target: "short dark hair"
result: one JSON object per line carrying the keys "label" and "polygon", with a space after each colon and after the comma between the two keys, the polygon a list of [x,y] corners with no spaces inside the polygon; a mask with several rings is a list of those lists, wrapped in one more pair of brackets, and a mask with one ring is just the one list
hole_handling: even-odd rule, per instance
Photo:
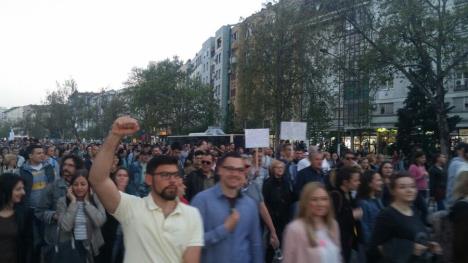
{"label": "short dark hair", "polygon": [[206,155],[207,153],[207,152],[199,150],[195,151],[193,155],[195,156]]}
{"label": "short dark hair", "polygon": [[410,173],[405,171],[403,171],[395,174],[390,177],[390,181],[389,186],[390,190],[394,190],[396,186],[396,181],[401,178],[405,178],[407,177],[413,179],[414,179]]}
{"label": "short dark hair", "polygon": [[60,163],[60,167],[63,167],[64,162],[69,159],[72,159],[75,165],[76,170],[83,169],[84,165],[83,160],[79,157],[75,155],[71,154],[72,155],[67,155],[63,157]]}
{"label": "short dark hair", "polygon": [[468,144],[464,142],[461,142],[457,144],[455,148],[456,152],[457,150],[461,150],[464,149],[466,153],[467,151],[468,153]]}
{"label": "short dark hair", "polygon": [[182,150],[182,148],[179,142],[173,142],[170,146],[171,150]]}
{"label": "short dark hair", "polygon": [[416,164],[416,159],[420,158],[421,157],[426,155],[422,150],[418,150],[413,153],[412,163],[415,164]]}
{"label": "short dark hair", "polygon": [[27,151],[28,155],[33,153],[35,149],[43,149],[43,147],[41,145],[37,144],[33,144],[29,146],[28,145]]}
{"label": "short dark hair", "polygon": [[162,156],[157,156],[152,158],[148,163],[147,166],[146,173],[153,175],[159,166],[164,165],[174,165],[178,167],[178,159],[174,157],[165,155],[160,155]]}
{"label": "short dark hair", "polygon": [[346,166],[341,168],[340,168],[337,173],[336,180],[336,187],[340,187],[343,183],[345,181],[349,181],[352,175],[353,174],[357,173],[360,174],[360,167],[355,166],[347,167]]}
{"label": "short dark hair", "polygon": [[242,159],[242,157],[239,153],[235,152],[229,152],[227,153],[226,153],[219,158],[218,159],[216,163],[215,173],[217,176],[219,167],[223,166],[227,158],[235,158]]}

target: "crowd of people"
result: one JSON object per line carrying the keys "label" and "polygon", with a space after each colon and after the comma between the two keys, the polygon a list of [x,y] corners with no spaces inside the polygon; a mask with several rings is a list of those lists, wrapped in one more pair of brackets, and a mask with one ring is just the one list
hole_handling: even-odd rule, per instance
{"label": "crowd of people", "polygon": [[287,263],[384,262],[468,262],[468,254],[465,248],[468,240],[468,144],[459,143],[454,150],[454,158],[438,153],[426,153],[416,147],[406,165],[375,154],[362,155],[347,151],[342,155],[325,152],[315,146],[307,148],[284,141],[276,148],[245,149],[235,145],[214,145],[204,140],[196,145],[125,143],[121,140],[138,132],[139,123],[131,117],[119,117],[102,143],[80,143],[54,144],[44,140],[26,140],[3,142],[0,158],[0,263],[72,263],[167,262],[240,263],[283,262]]}

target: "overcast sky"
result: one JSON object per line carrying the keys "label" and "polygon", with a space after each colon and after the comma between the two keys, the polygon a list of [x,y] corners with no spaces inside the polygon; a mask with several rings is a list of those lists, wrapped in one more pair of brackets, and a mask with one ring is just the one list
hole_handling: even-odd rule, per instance
{"label": "overcast sky", "polygon": [[132,68],[136,66],[142,67],[147,65],[148,61],[157,61],[177,55],[185,60],[193,57],[207,38],[211,36],[223,25],[237,23],[241,17],[247,17],[260,9],[264,0],[0,0],[0,107],[8,107],[40,103],[44,98],[47,90],[55,90],[56,84],[72,77],[76,80],[80,91],[97,91],[102,88],[119,89],[127,78]]}

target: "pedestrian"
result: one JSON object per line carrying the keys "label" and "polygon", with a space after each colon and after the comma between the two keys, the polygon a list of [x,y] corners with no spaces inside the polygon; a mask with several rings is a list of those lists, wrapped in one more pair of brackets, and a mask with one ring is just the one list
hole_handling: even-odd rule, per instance
{"label": "pedestrian", "polygon": [[[106,212],[106,221],[101,230],[104,240],[104,244],[99,255],[97,262],[104,263],[119,263],[123,262],[123,258],[125,250],[123,242],[123,235],[122,228],[118,221],[111,215]],[[111,174],[111,178],[117,187],[120,192],[127,193],[127,187],[129,183],[129,177],[130,179],[129,171],[123,167],[119,167],[115,173]]]}
{"label": "pedestrian", "polygon": [[196,155],[195,153],[194,161],[196,158],[200,158],[200,168],[187,175],[184,181],[186,187],[186,199],[190,202],[194,196],[200,192],[209,188],[215,185],[215,177],[212,168],[214,164],[214,157],[210,154],[206,152],[201,152]]}
{"label": "pedestrian", "polygon": [[254,182],[249,175],[249,171],[252,166],[252,161],[250,157],[243,155],[242,159],[244,163],[245,171],[245,178],[243,186],[241,189],[241,193],[244,194],[254,200],[257,205],[261,219],[264,224],[268,230],[268,234],[269,236],[267,246],[271,246],[277,248],[279,245],[279,241],[275,227],[267,206],[265,204],[264,198],[262,192],[257,183]]}
{"label": "pedestrian", "polygon": [[360,225],[358,225],[358,220],[360,220],[362,216],[362,209],[357,207],[357,204],[351,193],[353,191],[357,191],[360,184],[360,167],[355,167],[344,166],[337,171],[335,184],[336,188],[330,192],[333,204],[336,219],[340,227],[341,249],[343,260],[346,263],[351,262],[352,250],[358,250],[358,241]]}
{"label": "pedestrian", "polygon": [[425,257],[429,256],[428,252],[438,254],[442,252],[439,244],[435,242],[431,242],[429,233],[417,210],[413,209],[413,204],[416,199],[417,193],[417,189],[415,179],[408,173],[402,172],[392,176],[390,184],[390,190],[393,197],[393,201],[390,206],[382,210],[376,220],[374,228],[371,237],[368,259],[369,262],[424,262]]}
{"label": "pedestrian", "polygon": [[[202,158],[206,152],[197,150],[197,151],[194,152],[192,156],[190,165],[184,169],[184,174],[187,176],[191,173],[196,171],[202,168]],[[188,162],[187,160],[186,164]]]}
{"label": "pedestrian", "polygon": [[428,208],[427,204],[428,196],[428,186],[429,174],[427,171],[425,166],[426,162],[426,156],[424,152],[418,150],[413,154],[413,158],[412,163],[409,168],[408,171],[415,180],[418,191],[417,197],[414,204],[416,208],[420,211],[422,220],[427,224]]}
{"label": "pedestrian", "polygon": [[25,195],[24,184],[24,179],[16,175],[7,173],[2,175],[0,178],[0,262],[9,263],[27,263],[31,262],[32,242],[32,225],[30,221],[31,217],[27,215],[27,210],[20,203],[22,202]]}
{"label": "pedestrian", "polygon": [[[88,179],[88,171],[84,169],[77,171],[70,181],[70,185],[65,196],[60,198],[57,202],[57,211],[59,231],[59,244],[74,244],[79,256],[79,261],[85,263],[91,263],[95,262],[94,258],[99,254],[101,246],[105,243],[101,233],[101,228],[106,220],[106,216],[104,208],[96,196],[92,193]],[[58,254],[62,253],[59,249]],[[65,255],[60,255],[61,258]]]}
{"label": "pedestrian", "polygon": [[307,183],[312,182],[317,182],[324,183],[324,176],[322,170],[322,165],[323,155],[319,152],[311,152],[308,157],[311,165],[303,169],[298,172],[294,188],[294,192],[296,200],[298,199],[303,188]]}
{"label": "pedestrian", "polygon": [[450,207],[455,200],[452,196],[455,183],[457,181],[457,177],[459,173],[459,169],[463,166],[467,164],[468,156],[468,144],[463,142],[457,144],[455,149],[456,153],[456,157],[451,160],[447,172],[447,182],[446,195],[445,206]]}
{"label": "pedestrian", "polygon": [[245,167],[241,156],[236,153],[230,152],[219,159],[216,166],[216,173],[220,180],[215,186],[197,194],[191,203],[194,207],[198,208],[203,218],[205,246],[202,255],[202,263],[259,263],[264,262],[258,207],[254,200],[241,192],[241,188],[245,181]]}
{"label": "pedestrian", "polygon": [[40,220],[34,215],[34,211],[38,205],[42,194],[48,185],[55,181],[55,173],[53,168],[50,164],[43,162],[44,156],[44,151],[41,145],[34,144],[29,146],[27,150],[28,154],[28,159],[20,169],[20,177],[24,178],[26,196],[25,194],[25,206],[30,208],[28,215],[32,216],[33,232],[34,243],[33,244],[33,253],[32,260],[35,262],[39,262],[44,244],[44,226]]}
{"label": "pedestrian", "polygon": [[360,221],[361,227],[361,231],[362,235],[360,239],[359,254],[359,263],[366,263],[366,256],[365,252],[367,251],[373,227],[378,214],[384,208],[380,197],[382,190],[383,182],[382,178],[379,173],[372,171],[366,171],[360,178],[361,182],[358,189],[357,196],[358,204],[362,211],[362,217]]}
{"label": "pedestrian", "polygon": [[363,173],[368,171],[372,170],[369,163],[369,159],[368,158],[364,158],[360,160],[359,161],[358,163],[361,168]]}
{"label": "pedestrian", "polygon": [[390,191],[389,185],[390,183],[390,179],[392,176],[394,172],[394,168],[391,162],[385,161],[380,166],[380,170],[379,168],[378,172],[381,176],[383,181],[382,192],[381,196],[382,204],[386,207],[390,205],[392,197]]}
{"label": "pedestrian", "polygon": [[150,159],[150,153],[145,151],[141,151],[137,158],[139,159],[132,163],[129,170],[131,175],[128,187],[128,193],[134,195],[138,196],[143,197],[147,195],[147,188],[145,184],[145,176],[148,163]]}
{"label": "pedestrian", "polygon": [[57,207],[56,207],[58,200],[66,195],[72,179],[75,175],[77,170],[82,169],[84,165],[82,160],[80,157],[73,155],[69,155],[62,158],[60,177],[59,179],[48,185],[42,194],[34,213],[36,218],[40,220],[44,228],[44,236],[45,248],[43,252],[44,261],[49,262],[55,245],[57,244],[57,227],[58,220]]}
{"label": "pedestrian", "polygon": [[[270,168],[270,177],[265,181],[262,191],[267,209],[270,214],[276,233],[273,233],[280,242],[283,240],[283,233],[286,226],[290,221],[292,216],[292,205],[294,196],[285,177],[285,166],[283,162],[274,159]],[[278,248],[270,244],[267,249],[266,258],[266,262],[271,262],[276,248]]]}
{"label": "pedestrian", "polygon": [[449,218],[453,225],[453,257],[452,259],[454,263],[464,263],[468,262],[468,252],[466,246],[468,243],[468,224],[467,226],[468,218],[468,172],[466,171],[461,173],[460,173],[454,186],[453,194],[453,198],[456,200],[450,210]]}
{"label": "pedestrian", "polygon": [[138,122],[130,117],[124,116],[115,120],[109,134],[97,155],[90,173],[90,181],[93,187],[107,211],[117,219],[122,227],[125,244],[125,251],[124,262],[128,263],[139,262],[145,263],[166,262],[198,263],[203,242],[203,227],[200,214],[196,209],[181,203],[177,200],[178,190],[177,184],[181,178],[178,167],[178,160],[168,156],[159,156],[151,159],[147,166],[145,181],[150,187],[151,192],[144,198],[133,196],[120,192],[115,184],[109,176],[112,163],[113,155],[121,140],[124,136],[131,135],[139,130]]}
{"label": "pedestrian", "polygon": [[340,248],[339,227],[336,221],[335,221],[330,197],[323,185],[317,182],[312,182],[304,186],[299,203],[299,210],[298,217],[286,227],[283,243],[283,252],[284,258],[283,263],[306,263],[310,262],[319,263],[337,263],[342,262],[340,252]]}
{"label": "pedestrian", "polygon": [[434,157],[433,165],[429,168],[428,172],[430,176],[429,182],[430,184],[430,195],[431,199],[435,201],[437,205],[437,211],[445,210],[445,203],[444,205],[447,179],[447,173],[445,167],[447,160],[446,155],[438,153]]}

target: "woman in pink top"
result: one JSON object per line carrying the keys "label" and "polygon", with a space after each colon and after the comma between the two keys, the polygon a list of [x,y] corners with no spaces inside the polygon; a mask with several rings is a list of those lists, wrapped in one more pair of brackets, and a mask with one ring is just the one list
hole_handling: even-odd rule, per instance
{"label": "woman in pink top", "polygon": [[313,182],[306,185],[302,191],[301,197],[299,203],[299,213],[297,219],[290,223],[287,227],[285,231],[283,243],[283,252],[284,258],[283,263],[337,263],[342,262],[340,250],[339,235],[339,230],[338,225],[334,218],[333,212],[329,195],[323,185],[317,182]]}
{"label": "woman in pink top", "polygon": [[418,190],[418,194],[414,204],[416,208],[420,211],[423,222],[427,223],[428,207],[427,209],[428,186],[428,182],[429,174],[427,171],[425,166],[426,162],[426,154],[422,151],[416,151],[413,156],[413,161],[408,170],[408,171],[414,179],[416,183],[416,186]]}

